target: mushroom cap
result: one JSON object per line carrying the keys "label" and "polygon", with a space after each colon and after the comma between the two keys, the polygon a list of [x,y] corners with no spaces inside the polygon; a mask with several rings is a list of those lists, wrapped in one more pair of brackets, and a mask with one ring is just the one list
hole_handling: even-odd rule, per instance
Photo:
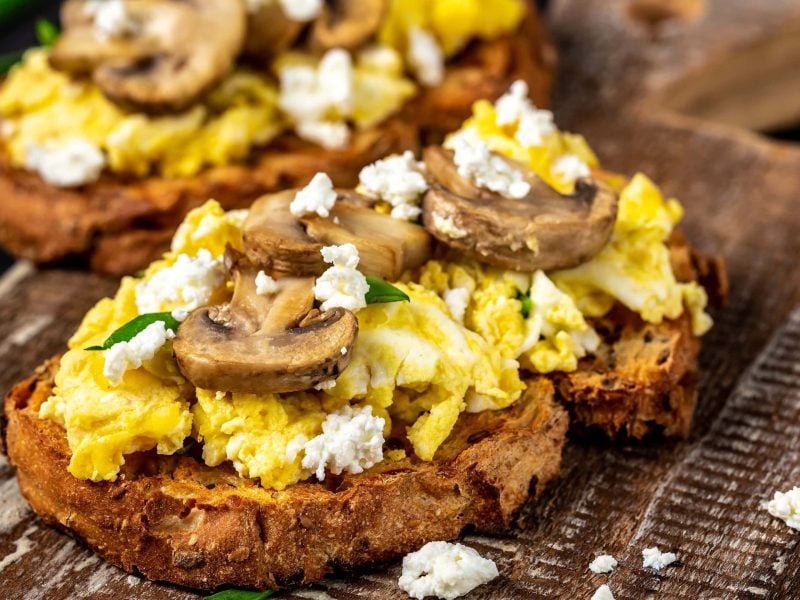
{"label": "mushroom cap", "polygon": [[213,390],[260,394],[293,392],[310,389],[321,382],[335,379],[349,363],[352,349],[358,330],[358,321],[353,313],[340,307],[320,313],[313,306],[313,278],[283,278],[277,280],[279,288],[275,294],[268,296],[257,295],[255,284],[256,269],[236,266],[234,273],[234,296],[229,305],[201,308],[195,311],[181,324],[173,344],[174,352],[181,372],[196,387]]}
{"label": "mushroom cap", "polygon": [[178,110],[190,104],[216,83],[230,70],[241,50],[246,34],[246,15],[242,0],[194,0],[190,2],[162,0],[125,0],[125,8],[136,25],[136,30],[124,36],[105,38],[96,31],[91,17],[85,12],[85,0],[68,0],[61,11],[65,29],[51,51],[50,61],[55,68],[80,73],[91,72],[95,82],[107,97],[119,103],[147,111]]}
{"label": "mushroom cap", "polygon": [[298,217],[291,214],[289,208],[297,189],[262,197],[253,204],[243,230],[245,250],[249,260],[262,268],[298,276],[320,276],[329,266],[322,260],[321,249],[325,245],[355,244],[360,256],[359,271],[394,282],[407,270],[419,267],[431,256],[432,239],[422,226],[379,213],[370,208],[371,200],[352,192],[339,192],[339,199],[330,211],[330,216],[324,219],[315,214]]}
{"label": "mushroom cap", "polygon": [[549,270],[573,267],[590,259],[602,249],[610,238],[616,218],[618,200],[616,194],[604,184],[591,178],[582,178],[576,181],[574,194],[562,195],[548,186],[531,171],[514,163],[524,174],[531,187],[530,193],[522,199],[511,199],[479,187],[459,175],[450,151],[436,146],[424,149],[424,158],[429,174],[436,182],[425,195],[423,206],[423,221],[429,232],[444,244],[474,259],[503,268],[521,271]]}
{"label": "mushroom cap", "polygon": [[288,49],[297,39],[305,28],[305,23],[292,20],[287,18],[279,2],[268,2],[260,5],[257,11],[247,13],[247,31],[245,43],[245,52],[248,56],[259,59],[268,60],[284,50]]}
{"label": "mushroom cap", "polygon": [[322,10],[312,26],[310,39],[312,47],[316,50],[322,51],[333,48],[356,49],[365,43],[377,33],[379,29],[388,6],[388,0],[333,0],[324,5]]}

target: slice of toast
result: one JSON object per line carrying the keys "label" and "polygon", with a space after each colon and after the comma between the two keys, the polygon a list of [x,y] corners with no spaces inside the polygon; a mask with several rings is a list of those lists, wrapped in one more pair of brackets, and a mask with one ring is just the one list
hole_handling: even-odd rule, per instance
{"label": "slice of toast", "polygon": [[533,382],[518,403],[509,409],[463,415],[431,463],[411,458],[383,463],[365,473],[293,485],[280,492],[265,489],[225,467],[208,468],[190,455],[168,457],[145,453],[128,456],[118,481],[97,483],[76,479],[66,471],[70,455],[62,427],[37,417],[40,404],[51,394],[58,358],[41,366],[33,376],[14,387],[6,397],[4,440],[22,492],[42,520],[70,532],[110,562],[130,572],[208,591],[225,585],[277,589],[317,581],[329,573],[370,565],[399,557],[429,541],[455,539],[465,528],[490,533],[506,530],[529,495],[537,495],[558,472],[567,426],[566,412],[554,402],[553,384],[543,379]]}
{"label": "slice of toast", "polygon": [[208,169],[193,177],[174,179],[153,176],[143,179],[104,174],[98,182],[75,189],[58,188],[45,183],[38,175],[14,168],[0,149],[0,245],[17,256],[45,263],[76,256],[88,259],[92,270],[117,276],[134,272],[163,255],[175,230],[188,211],[213,197],[227,209],[244,208],[262,194],[304,185],[319,171],[327,172],[339,187],[354,187],[362,167],[390,154],[419,148],[420,140],[441,140],[446,132],[457,129],[470,114],[472,104],[479,99],[495,99],[505,92],[513,81],[521,78],[528,83],[533,100],[540,106],[548,106],[554,63],[553,53],[531,3],[529,13],[515,34],[494,41],[472,43],[459,58],[448,64],[443,85],[433,88],[420,87],[420,93],[397,115],[373,129],[355,133],[348,148],[332,152],[287,134],[254,154],[248,163]]}

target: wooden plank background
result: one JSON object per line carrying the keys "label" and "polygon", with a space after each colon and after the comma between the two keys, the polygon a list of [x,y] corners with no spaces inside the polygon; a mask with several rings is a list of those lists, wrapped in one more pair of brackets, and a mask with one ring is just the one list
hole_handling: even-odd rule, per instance
{"label": "wooden plank background", "polygon": [[[746,10],[747,28],[722,13],[744,4],[742,0],[708,1],[704,18],[661,39],[650,39],[625,20],[624,1],[565,0],[555,3],[552,23],[563,65],[560,111],[562,122],[586,132],[608,166],[628,172],[641,168],[683,201],[687,209],[685,229],[699,249],[725,254],[731,276],[732,298],[703,344],[700,400],[691,438],[678,442],[619,445],[573,441],[567,446],[562,475],[538,502],[526,507],[527,528],[504,537],[469,536],[466,542],[498,562],[502,577],[472,593],[471,598],[589,598],[598,585],[608,582],[617,599],[800,598],[800,535],[766,513],[760,505],[774,493],[800,483],[800,359],[800,147],[766,141],[756,135],[663,112],[654,100],[662,86],[703,62],[701,48],[731,50],[764,37],[786,22],[776,11],[798,8],[794,1],[752,3]],[[188,591],[142,581],[105,564],[64,535],[40,526],[20,498],[9,466],[0,465],[0,589],[13,598],[189,599],[198,597]],[[0,283],[0,387],[6,389],[45,358],[58,351],[87,308],[117,285],[92,275],[62,270],[38,271],[21,262]],[[400,570],[397,563],[280,596],[290,598],[404,598],[395,584]],[[658,573],[642,568],[641,549],[654,545],[677,552],[680,562]],[[590,574],[587,564],[602,551],[615,555],[621,564],[611,576]]]}

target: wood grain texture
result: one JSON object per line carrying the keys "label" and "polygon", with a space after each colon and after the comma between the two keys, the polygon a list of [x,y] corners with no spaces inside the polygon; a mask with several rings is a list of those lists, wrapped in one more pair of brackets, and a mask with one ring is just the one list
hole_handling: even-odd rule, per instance
{"label": "wood grain texture", "polygon": [[[563,0],[555,2],[551,27],[559,44],[563,69],[558,118],[573,129],[585,131],[607,166],[624,171],[644,170],[687,207],[685,230],[700,250],[725,254],[732,281],[731,301],[704,342],[699,406],[691,438],[682,442],[614,446],[586,441],[571,443],[566,452],[562,476],[540,501],[525,508],[526,529],[500,539],[469,535],[466,542],[497,561],[503,576],[472,593],[471,598],[589,598],[598,585],[608,582],[617,599],[662,598],[691,599],[800,598],[800,535],[768,515],[759,505],[775,493],[800,482],[800,330],[800,210],[800,147],[771,142],[745,131],[679,114],[666,107],[664,92],[712,59],[755,44],[792,25],[800,13],[800,1],[702,1],[702,11],[690,20],[672,19],[658,25],[658,33],[630,18],[626,1]],[[0,588],[23,598],[197,598],[190,592],[140,581],[105,565],[63,535],[39,528],[18,496],[7,465],[0,470]],[[0,286],[0,359],[6,367],[0,374],[0,385],[7,387],[60,347],[90,303],[113,289],[113,283],[77,272],[51,271],[34,274],[20,268],[17,281]],[[340,579],[282,596],[292,598],[404,598],[395,583],[401,569],[397,562],[348,579]],[[681,561],[658,574],[642,568],[641,550],[653,545],[676,551]],[[590,574],[587,565],[601,551],[617,556],[621,565],[611,576]],[[10,562],[12,551],[29,550]]]}

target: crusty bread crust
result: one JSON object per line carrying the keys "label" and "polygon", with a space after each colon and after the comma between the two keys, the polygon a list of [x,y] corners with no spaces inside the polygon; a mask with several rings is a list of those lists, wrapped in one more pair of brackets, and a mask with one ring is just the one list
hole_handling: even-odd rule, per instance
{"label": "crusty bread crust", "polygon": [[420,140],[439,140],[469,116],[472,103],[480,98],[496,99],[516,78],[527,81],[535,102],[548,106],[555,57],[532,7],[522,26],[510,37],[471,45],[463,55],[448,66],[444,83],[437,88],[421,88],[419,95],[405,106],[401,113],[371,130],[355,133],[348,149],[332,152],[287,134],[255,154],[250,163],[208,169],[193,177],[174,179],[155,177],[141,179],[105,174],[98,182],[73,190],[50,186],[36,174],[14,168],[1,149],[0,153],[0,246],[18,256],[45,263],[76,256],[88,258],[92,270],[116,276],[132,273],[156,259],[167,249],[171,235],[188,211],[213,197],[227,209],[243,208],[263,194],[306,184],[317,171],[326,171],[339,187],[354,187],[361,167],[393,153],[419,149]]}
{"label": "crusty bread crust", "polygon": [[158,457],[148,453],[129,456],[118,481],[95,483],[74,478],[66,471],[70,454],[62,427],[38,417],[38,408],[51,392],[58,359],[53,359],[5,396],[5,444],[22,492],[43,521],[69,531],[110,562],[127,571],[207,591],[228,585],[278,589],[320,580],[328,573],[370,565],[402,556],[429,541],[455,539],[466,528],[492,533],[507,529],[530,494],[535,496],[558,473],[567,425],[566,412],[553,402],[553,384],[543,379],[533,382],[521,401],[508,410],[462,415],[453,433],[429,464],[411,458],[386,464],[359,475],[349,475],[318,483],[300,483],[280,492],[266,490],[225,467],[208,468],[190,456]]}

